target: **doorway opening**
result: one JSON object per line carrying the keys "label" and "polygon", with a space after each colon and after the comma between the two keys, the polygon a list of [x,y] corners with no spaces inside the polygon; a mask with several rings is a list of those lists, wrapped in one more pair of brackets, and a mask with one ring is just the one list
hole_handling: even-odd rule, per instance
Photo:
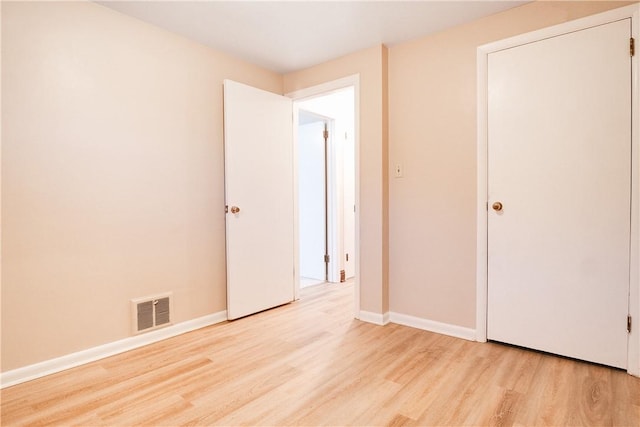
{"label": "doorway opening", "polygon": [[298,275],[300,288],[327,282],[340,283],[354,278],[356,274],[356,218],[355,213],[356,199],[355,136],[355,86],[350,86],[298,100],[294,104],[296,135],[296,142],[298,218]]}
{"label": "doorway opening", "polygon": [[298,207],[299,229],[299,260],[300,287],[302,288],[329,281],[329,229],[328,225],[329,211],[329,158],[329,137],[333,138],[333,119],[300,108],[298,115],[297,153],[298,169]]}

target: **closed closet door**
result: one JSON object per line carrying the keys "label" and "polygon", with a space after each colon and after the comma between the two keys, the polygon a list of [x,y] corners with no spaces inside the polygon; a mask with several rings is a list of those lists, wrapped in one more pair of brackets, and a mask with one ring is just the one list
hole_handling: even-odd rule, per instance
{"label": "closed closet door", "polygon": [[631,60],[629,52],[631,21],[626,19],[488,54],[488,210],[488,302],[487,335],[490,339],[622,368],[627,367],[627,342],[626,319],[628,312],[629,282],[631,146]]}

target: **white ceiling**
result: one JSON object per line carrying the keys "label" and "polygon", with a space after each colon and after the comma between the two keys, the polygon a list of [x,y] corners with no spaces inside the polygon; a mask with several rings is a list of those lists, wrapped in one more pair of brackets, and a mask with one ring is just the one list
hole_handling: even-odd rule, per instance
{"label": "white ceiling", "polygon": [[102,5],[156,25],[237,57],[280,73],[297,70],[383,43],[389,46],[413,39],[521,5],[529,1],[459,1],[455,0],[437,1],[262,1],[214,0],[188,1],[184,0],[164,1],[96,1]]}

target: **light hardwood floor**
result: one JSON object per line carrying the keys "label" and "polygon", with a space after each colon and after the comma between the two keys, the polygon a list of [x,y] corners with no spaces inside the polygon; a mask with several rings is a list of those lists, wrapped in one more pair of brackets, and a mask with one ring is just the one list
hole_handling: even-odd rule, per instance
{"label": "light hardwood floor", "polygon": [[476,343],[392,324],[382,327],[352,319],[352,286],[326,284],[303,289],[301,301],[232,322],[212,326],[94,363],[2,390],[2,425],[369,425],[447,425],[451,426],[474,425],[597,425],[640,426],[640,380],[621,371],[494,343]]}

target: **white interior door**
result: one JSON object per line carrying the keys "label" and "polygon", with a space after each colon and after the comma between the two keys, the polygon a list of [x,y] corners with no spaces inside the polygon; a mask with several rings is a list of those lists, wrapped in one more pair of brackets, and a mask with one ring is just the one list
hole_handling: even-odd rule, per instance
{"label": "white interior door", "polygon": [[[343,181],[344,207],[343,212],[344,222],[344,231],[343,233],[345,257],[344,262],[345,276],[347,280],[355,276],[355,264],[354,260],[355,248],[355,147],[353,114],[347,120],[345,134],[343,155],[344,161],[344,176]],[[353,101],[353,96],[350,100]]]}
{"label": "white interior door", "polygon": [[[298,127],[298,184],[299,228],[300,276],[323,281],[326,280],[326,264],[324,260],[327,249],[327,233],[326,212],[325,141],[324,136],[325,124],[323,120],[308,121],[310,116],[300,111],[301,123]],[[302,117],[308,117],[306,123],[302,123]]]}
{"label": "white interior door", "polygon": [[294,297],[294,210],[292,101],[288,98],[225,79],[224,86],[225,179],[225,198],[229,210],[226,217],[227,305],[228,319],[235,319],[292,301]]}
{"label": "white interior door", "polygon": [[[631,60],[629,54],[630,23],[627,19],[488,54],[488,196],[488,300],[487,337],[491,339],[622,368],[627,366],[627,322],[629,285],[631,106]],[[499,212],[491,207],[497,201],[504,206]]]}

